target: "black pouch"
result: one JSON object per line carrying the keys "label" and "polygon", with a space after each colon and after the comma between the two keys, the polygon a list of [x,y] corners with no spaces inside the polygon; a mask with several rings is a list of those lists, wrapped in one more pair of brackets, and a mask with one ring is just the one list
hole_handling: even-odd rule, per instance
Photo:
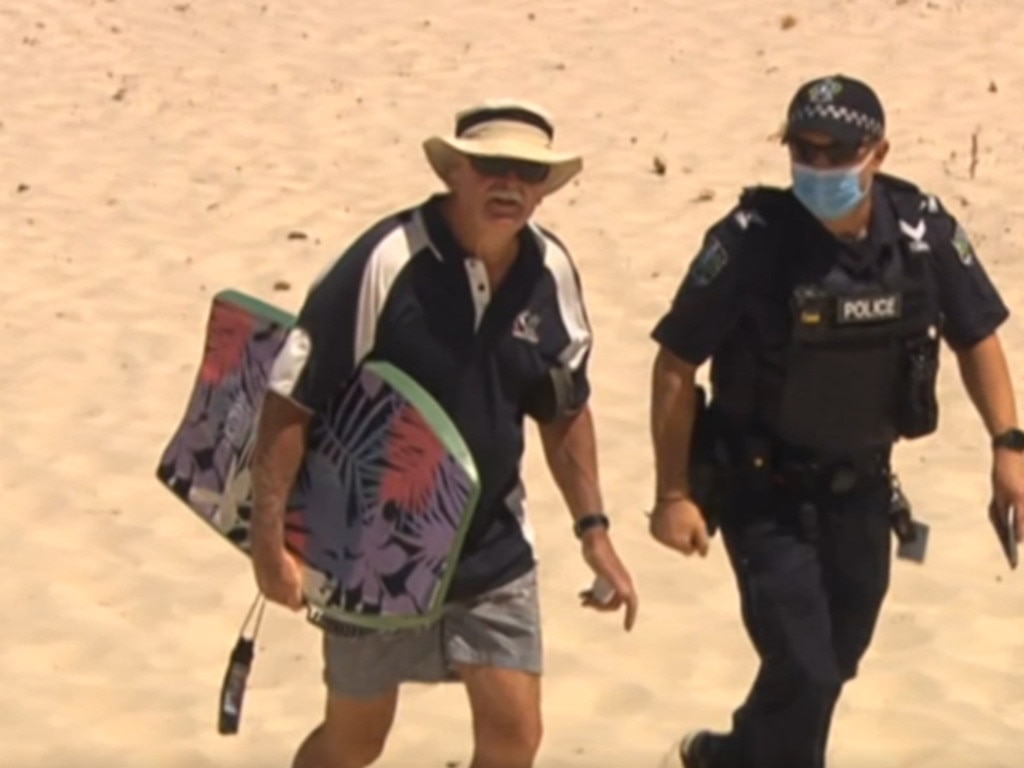
{"label": "black pouch", "polygon": [[705,390],[699,385],[696,389],[696,408],[692,433],[688,474],[692,498],[702,512],[710,536],[715,534],[722,516],[730,502],[735,488],[735,472],[727,454],[724,438],[714,416],[713,408],[709,406]]}
{"label": "black pouch", "polygon": [[896,424],[899,435],[912,440],[932,433],[937,429],[939,411],[936,388],[939,363],[939,341],[937,337],[925,336],[904,342],[900,363],[901,373],[896,412]]}

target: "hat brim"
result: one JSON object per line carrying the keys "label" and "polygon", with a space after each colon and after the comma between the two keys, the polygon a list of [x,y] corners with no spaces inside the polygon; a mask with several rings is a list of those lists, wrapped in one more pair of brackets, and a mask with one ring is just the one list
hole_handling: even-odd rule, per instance
{"label": "hat brim", "polygon": [[822,133],[838,143],[850,145],[858,145],[869,141],[873,138],[855,126],[838,122],[827,118],[818,119],[810,118],[788,125],[782,136],[783,143],[790,141],[798,134],[806,132]]}
{"label": "hat brim", "polygon": [[445,180],[452,165],[459,156],[504,157],[549,165],[551,169],[542,185],[544,195],[549,195],[565,185],[582,170],[583,164],[581,157],[575,154],[554,151],[533,144],[512,139],[494,140],[467,140],[438,136],[432,136],[422,143],[429,164],[440,179]]}

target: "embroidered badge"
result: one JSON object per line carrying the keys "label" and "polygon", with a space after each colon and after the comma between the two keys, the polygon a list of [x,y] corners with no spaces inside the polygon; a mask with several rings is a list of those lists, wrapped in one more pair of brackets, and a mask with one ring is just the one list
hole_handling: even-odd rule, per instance
{"label": "embroidered badge", "polygon": [[705,242],[704,246],[691,263],[686,280],[687,285],[693,287],[702,287],[711,283],[717,276],[728,262],[728,253],[715,237],[709,236]]}
{"label": "embroidered badge", "polygon": [[974,260],[974,249],[963,227],[958,222],[952,240],[953,246],[957,253],[960,261],[965,267],[971,265]]}
{"label": "embroidered badge", "polygon": [[813,104],[831,104],[842,90],[842,86],[840,82],[833,78],[826,78],[812,84],[808,89],[807,94],[808,100]]}

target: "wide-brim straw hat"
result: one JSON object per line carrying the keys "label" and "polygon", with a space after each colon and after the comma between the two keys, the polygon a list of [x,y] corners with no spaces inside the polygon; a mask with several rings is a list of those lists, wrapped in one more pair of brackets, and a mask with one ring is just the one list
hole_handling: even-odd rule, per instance
{"label": "wide-brim straw hat", "polygon": [[582,170],[582,158],[577,154],[553,149],[554,127],[550,118],[542,108],[521,101],[502,100],[488,102],[457,112],[454,133],[450,136],[432,136],[424,141],[423,146],[428,162],[434,171],[442,180],[446,180],[449,168],[458,155],[470,155],[511,158],[546,164],[551,170],[542,185],[544,194],[548,195],[562,187]]}

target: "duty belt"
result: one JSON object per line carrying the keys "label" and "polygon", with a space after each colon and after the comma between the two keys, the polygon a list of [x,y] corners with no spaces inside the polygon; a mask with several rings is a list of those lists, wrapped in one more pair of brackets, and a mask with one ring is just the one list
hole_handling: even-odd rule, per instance
{"label": "duty belt", "polygon": [[825,492],[836,495],[848,493],[870,481],[888,476],[890,465],[890,451],[878,449],[843,459],[823,461],[787,455],[784,451],[773,457],[771,473],[776,485],[795,490],[811,492]]}

